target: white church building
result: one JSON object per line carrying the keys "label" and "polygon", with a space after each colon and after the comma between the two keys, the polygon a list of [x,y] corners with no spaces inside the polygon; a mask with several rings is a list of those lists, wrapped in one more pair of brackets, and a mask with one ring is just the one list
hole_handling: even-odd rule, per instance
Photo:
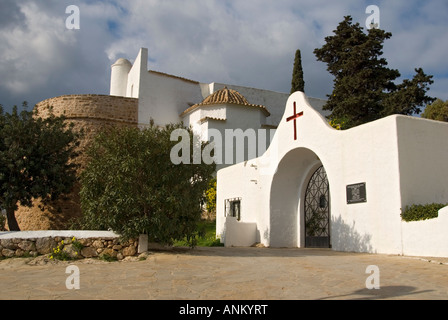
{"label": "white church building", "polygon": [[[240,130],[246,134],[248,129],[257,133],[255,144],[258,144],[258,136],[263,140],[262,147],[257,149],[256,155],[248,153],[246,148],[243,158],[238,158],[237,149],[232,154],[233,161],[225,161],[224,156],[226,152],[222,151],[223,159],[217,162],[217,169],[261,155],[268,145],[283,115],[284,106],[290,94],[285,93],[215,82],[211,83],[204,83],[148,69],[148,52],[147,48],[142,48],[133,63],[123,58],[118,59],[111,67],[110,95],[115,96],[138,98],[138,124],[142,127],[149,124],[152,119],[157,126],[182,121],[184,125],[193,127],[203,139],[208,141],[213,134],[217,132],[225,140],[226,130]],[[307,97],[313,108],[322,112],[322,108],[326,101],[322,99]],[[237,141],[231,144],[235,150]],[[222,140],[223,150],[226,142]],[[263,136],[259,135],[258,131],[262,132]]]}
{"label": "white church building", "polygon": [[[168,123],[175,123],[181,120],[187,125],[198,123],[206,123],[213,120],[227,122],[228,127],[243,128],[277,127],[283,115],[284,106],[290,94],[223,83],[204,83],[152,70],[148,70],[148,52],[147,48],[142,48],[133,63],[123,58],[118,59],[111,67],[110,95],[115,96],[139,98],[139,111],[138,119],[140,125],[147,125],[152,118],[156,124],[164,125]],[[317,110],[321,111],[326,101],[321,99],[308,97],[309,102]],[[210,97],[211,95],[225,88],[236,91],[236,95]],[[239,123],[230,124],[238,119]],[[241,113],[236,115],[232,113]]]}
{"label": "white church building", "polygon": [[395,115],[343,131],[336,130],[328,124],[323,110],[324,100],[308,97],[300,92],[290,94],[220,83],[203,83],[147,69],[148,51],[143,47],[133,63],[121,58],[112,66],[110,95],[138,98],[138,125],[149,125],[151,118],[157,126],[183,121],[185,125],[199,129],[203,139],[209,139],[213,132],[225,137],[226,130],[269,132],[269,136],[261,136],[266,142],[264,149],[258,138],[256,155],[247,151],[243,159],[232,156],[232,161],[218,161],[216,234],[226,246],[250,246],[259,242],[268,247],[322,247],[345,251],[448,257],[448,207],[441,209],[438,218],[423,221],[403,222],[400,215],[402,208],[413,204],[448,203],[448,123]]}
{"label": "white church building", "polygon": [[343,131],[336,130],[329,125],[324,117],[314,109],[302,92],[296,92],[287,99],[283,115],[270,146],[266,153],[260,157],[218,170],[217,180],[217,233],[226,246],[250,246],[257,242],[269,247],[322,247],[342,251],[448,257],[448,207],[441,209],[437,218],[423,221],[404,222],[400,217],[401,209],[413,204],[448,203],[448,123],[405,116],[395,115]]}

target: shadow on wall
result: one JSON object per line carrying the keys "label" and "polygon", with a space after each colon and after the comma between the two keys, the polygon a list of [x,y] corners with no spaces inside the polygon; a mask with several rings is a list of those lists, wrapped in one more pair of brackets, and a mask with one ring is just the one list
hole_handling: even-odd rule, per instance
{"label": "shadow on wall", "polygon": [[332,217],[331,220],[331,238],[332,248],[337,251],[356,252],[375,253],[371,244],[371,240],[372,236],[370,234],[366,234],[362,235],[355,230],[355,222],[351,225],[350,225],[343,221],[341,217],[336,218]]}

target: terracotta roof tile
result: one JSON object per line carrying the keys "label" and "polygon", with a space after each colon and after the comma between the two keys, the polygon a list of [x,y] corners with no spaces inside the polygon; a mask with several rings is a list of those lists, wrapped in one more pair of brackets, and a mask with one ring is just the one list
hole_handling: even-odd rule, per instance
{"label": "terracotta roof tile", "polygon": [[200,107],[207,106],[222,104],[230,104],[251,107],[261,108],[266,115],[267,116],[271,115],[265,106],[261,105],[250,104],[244,96],[235,90],[225,87],[213,93],[206,98],[200,103],[192,106],[183,112],[181,116],[182,116]]}

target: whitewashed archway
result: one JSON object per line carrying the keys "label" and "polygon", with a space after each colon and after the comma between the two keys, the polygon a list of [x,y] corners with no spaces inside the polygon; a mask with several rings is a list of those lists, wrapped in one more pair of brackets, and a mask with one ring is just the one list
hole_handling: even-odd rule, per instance
{"label": "whitewashed archway", "polygon": [[323,165],[317,154],[306,148],[298,148],[292,150],[285,155],[280,162],[276,173],[273,178],[270,194],[270,232],[269,241],[271,247],[305,247],[304,210],[304,197],[308,183],[312,175],[317,169]]}

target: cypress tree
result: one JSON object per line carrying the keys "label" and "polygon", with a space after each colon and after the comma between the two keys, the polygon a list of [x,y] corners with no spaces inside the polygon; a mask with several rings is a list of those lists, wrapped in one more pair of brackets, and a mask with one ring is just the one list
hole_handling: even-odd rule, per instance
{"label": "cypress tree", "polygon": [[302,66],[301,57],[301,52],[298,48],[295,55],[294,65],[291,84],[291,94],[297,91],[305,92],[304,91],[304,89],[305,85]]}

